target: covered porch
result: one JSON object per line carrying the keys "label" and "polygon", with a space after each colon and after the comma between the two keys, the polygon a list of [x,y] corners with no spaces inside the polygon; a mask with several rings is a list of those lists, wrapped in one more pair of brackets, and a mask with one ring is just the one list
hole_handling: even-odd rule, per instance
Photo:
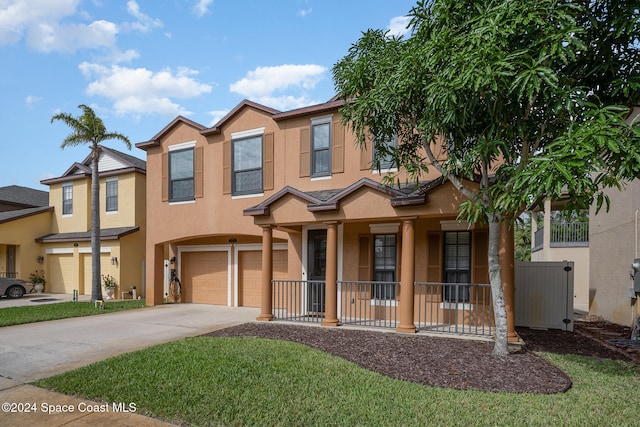
{"label": "covered porch", "polygon": [[[346,189],[325,192],[325,199],[319,199],[317,194],[286,188],[244,214],[254,216],[254,222],[262,227],[262,272],[261,313],[257,320],[281,320],[319,323],[324,326],[353,325],[388,328],[407,333],[426,331],[491,336],[495,333],[492,300],[488,277],[488,231],[456,220],[459,195],[449,183],[431,182],[412,192],[391,189],[364,178]],[[513,340],[517,339],[513,323],[513,234],[505,225],[501,245],[501,265],[507,306],[509,335]],[[286,231],[290,236],[289,273],[287,280],[273,277],[273,230]]]}

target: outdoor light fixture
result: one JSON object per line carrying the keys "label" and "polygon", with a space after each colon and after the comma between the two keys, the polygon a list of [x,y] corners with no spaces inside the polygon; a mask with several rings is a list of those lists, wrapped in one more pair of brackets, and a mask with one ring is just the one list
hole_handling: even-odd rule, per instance
{"label": "outdoor light fixture", "polygon": [[38,256],[37,258],[37,262],[39,263],[43,263],[44,261],[44,257],[42,256]]}
{"label": "outdoor light fixture", "polygon": [[170,259],[170,264],[174,265],[176,260],[175,256]]}
{"label": "outdoor light fixture", "polygon": [[227,241],[230,243],[232,243],[232,244],[237,242],[237,239],[235,238],[231,238]]}
{"label": "outdoor light fixture", "polygon": [[117,257],[112,257],[111,260],[111,264],[113,265],[115,265],[119,262],[118,261]]}

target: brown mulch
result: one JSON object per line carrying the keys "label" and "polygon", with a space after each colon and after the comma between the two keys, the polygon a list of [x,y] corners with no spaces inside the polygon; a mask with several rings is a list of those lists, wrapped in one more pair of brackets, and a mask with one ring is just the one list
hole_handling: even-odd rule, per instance
{"label": "brown mulch", "polygon": [[284,324],[275,322],[252,322],[212,332],[207,336],[258,337],[287,340],[305,344],[343,358],[366,368],[394,378],[431,386],[497,392],[501,391],[519,393],[527,392],[549,394],[567,391],[571,386],[571,379],[562,371],[534,353],[539,351],[581,355],[640,363],[640,355],[637,360],[594,336],[594,332],[576,324],[576,332],[537,330],[518,328],[517,332],[526,343],[525,347],[505,357],[493,356],[493,342],[419,334],[411,335],[377,331]]}

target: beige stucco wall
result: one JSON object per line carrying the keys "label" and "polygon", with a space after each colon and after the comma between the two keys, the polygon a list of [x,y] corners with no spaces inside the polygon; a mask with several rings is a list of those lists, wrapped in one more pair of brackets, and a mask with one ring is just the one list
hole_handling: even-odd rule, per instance
{"label": "beige stucco wall", "polygon": [[[16,257],[15,268],[18,273],[20,278],[27,280],[30,273],[43,269],[43,264],[38,262],[38,256],[44,256],[44,252],[40,246],[35,241],[36,238],[49,233],[49,229],[51,221],[52,212],[49,211],[4,223],[0,223],[0,260],[6,260],[7,252],[6,245],[16,245]],[[6,272],[6,262],[0,262],[0,272]]]}
{"label": "beige stucco wall", "polygon": [[617,190],[608,192],[611,202],[611,208],[609,212],[602,211],[596,215],[594,207],[590,211],[590,292],[592,300],[590,312],[613,322],[625,325],[631,325],[634,317],[640,314],[637,303],[629,297],[629,289],[632,285],[629,273],[633,260],[640,255],[635,252],[640,245],[637,234],[638,220],[637,216],[640,211],[640,181],[636,180],[626,186],[623,192]]}

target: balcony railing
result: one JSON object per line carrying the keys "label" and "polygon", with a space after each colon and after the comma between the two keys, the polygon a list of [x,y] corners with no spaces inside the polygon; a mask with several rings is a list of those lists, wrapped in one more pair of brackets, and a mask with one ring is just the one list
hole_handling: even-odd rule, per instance
{"label": "balcony railing", "polygon": [[572,222],[570,223],[551,223],[551,243],[589,243],[589,222]]}
{"label": "balcony railing", "polygon": [[0,272],[0,277],[3,278],[18,278],[19,275],[18,272]]}
{"label": "balcony railing", "polygon": [[[573,222],[567,223],[561,222],[551,223],[550,246],[553,247],[565,247],[588,246],[589,242],[589,222]],[[544,231],[544,227],[537,230],[534,234],[534,246],[531,250],[535,251],[543,248]]]}
{"label": "balcony railing", "polygon": [[[418,330],[456,334],[490,336],[495,333],[490,285],[433,283],[417,282],[414,285],[414,323]],[[338,285],[338,318],[342,324],[395,329],[399,323],[400,284],[396,282],[340,281]],[[273,320],[281,320],[311,323],[320,323],[324,318],[326,285],[324,281],[273,280]]]}

